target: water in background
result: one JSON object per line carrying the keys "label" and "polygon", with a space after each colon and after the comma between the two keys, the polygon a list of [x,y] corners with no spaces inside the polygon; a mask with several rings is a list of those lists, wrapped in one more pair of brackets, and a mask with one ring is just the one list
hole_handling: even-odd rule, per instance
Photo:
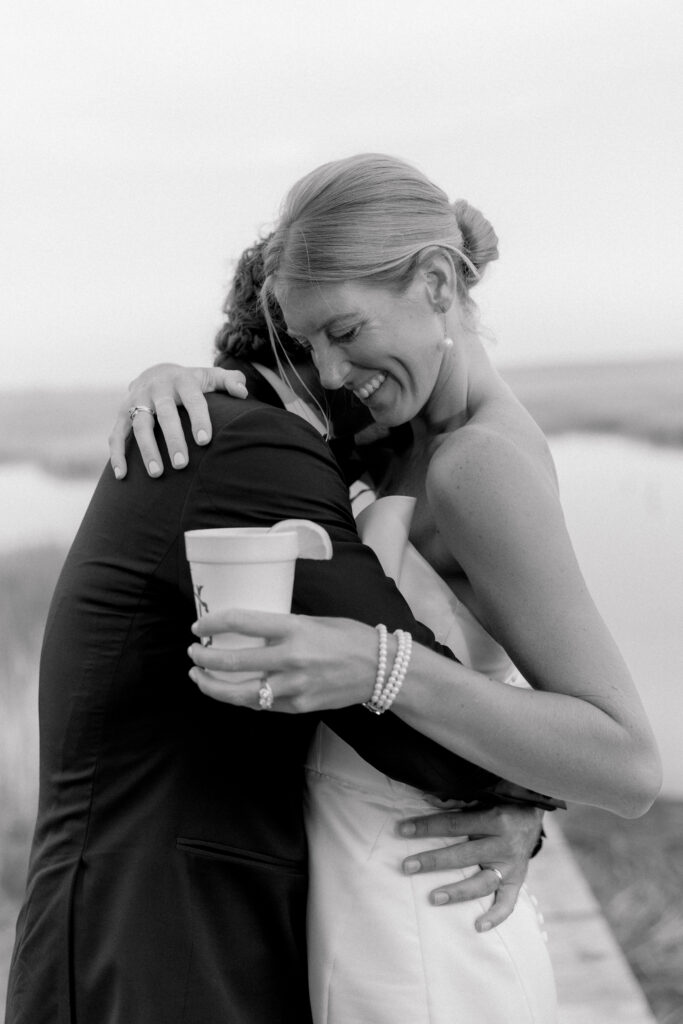
{"label": "water in background", "polygon": [[12,464],[0,467],[0,553],[28,546],[48,544],[69,546],[88,504],[96,483],[94,479],[71,479],[50,475],[32,464]]}
{"label": "water in background", "polygon": [[665,773],[663,795],[683,799],[683,745],[679,726],[683,716],[683,449],[654,446],[609,435],[572,435],[551,439],[569,532],[590,590],[632,672],[662,751]]}
{"label": "water in background", "polygon": [[[665,766],[665,795],[683,799],[683,750],[679,723],[683,714],[683,449],[652,446],[613,435],[573,434],[550,439],[557,465],[568,528],[590,589],[632,670],[662,750]],[[96,482],[54,478],[31,466],[0,467],[0,552],[35,543],[70,543]]]}

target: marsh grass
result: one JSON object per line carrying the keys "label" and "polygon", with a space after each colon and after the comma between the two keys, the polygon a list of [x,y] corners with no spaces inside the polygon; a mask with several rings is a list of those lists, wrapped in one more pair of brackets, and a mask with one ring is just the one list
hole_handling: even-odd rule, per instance
{"label": "marsh grass", "polygon": [[587,807],[572,807],[562,822],[563,830],[584,873],[660,1024],[683,1024],[683,802],[661,799],[639,820],[623,820],[605,811]]}
{"label": "marsh grass", "polygon": [[573,364],[562,366],[517,367],[501,371],[510,386],[547,434],[574,432],[609,433],[651,442],[655,444],[678,446],[683,445],[683,360],[655,360],[602,364]]}
{"label": "marsh grass", "polygon": [[36,808],[38,768],[38,728],[37,711],[38,665],[43,628],[52,592],[65,555],[64,549],[49,547],[19,551],[0,557],[0,759],[0,928],[0,1005],[4,1005],[4,987],[13,938],[15,920],[25,881],[28,853]]}
{"label": "marsh grass", "polygon": [[38,662],[43,629],[52,592],[65,555],[63,550],[49,547],[25,550],[5,555],[0,561],[0,699],[3,710],[0,755],[0,794],[5,818],[24,818],[27,806],[35,798],[38,754],[37,739],[37,684]]}
{"label": "marsh grass", "polygon": [[107,437],[113,425],[117,406],[123,395],[110,391],[81,389],[70,391],[25,390],[13,392],[0,392],[0,464],[12,462],[29,462],[54,475],[74,478],[97,476],[107,457]]}

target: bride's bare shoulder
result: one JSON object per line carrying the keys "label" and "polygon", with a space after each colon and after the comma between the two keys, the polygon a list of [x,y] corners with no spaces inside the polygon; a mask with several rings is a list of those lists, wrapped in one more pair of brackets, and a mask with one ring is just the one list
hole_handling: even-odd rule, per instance
{"label": "bride's bare shoulder", "polygon": [[464,505],[474,512],[482,503],[507,501],[513,494],[519,495],[520,488],[537,497],[543,494],[557,498],[557,481],[554,464],[547,440],[535,421],[512,395],[502,394],[480,405],[464,425],[442,437],[430,461],[427,473],[427,490],[430,500],[441,504],[445,501],[449,507]]}

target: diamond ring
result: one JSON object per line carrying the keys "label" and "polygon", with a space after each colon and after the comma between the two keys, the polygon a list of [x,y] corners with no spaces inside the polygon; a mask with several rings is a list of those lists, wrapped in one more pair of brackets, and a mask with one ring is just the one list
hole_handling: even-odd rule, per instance
{"label": "diamond ring", "polygon": [[264,710],[268,710],[272,709],[274,698],[273,692],[270,684],[266,681],[264,681],[258,691],[258,701],[260,709]]}

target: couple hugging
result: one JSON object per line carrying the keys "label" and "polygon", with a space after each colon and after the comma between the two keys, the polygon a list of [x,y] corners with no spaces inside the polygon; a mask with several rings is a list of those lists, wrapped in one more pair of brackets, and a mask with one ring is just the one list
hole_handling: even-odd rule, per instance
{"label": "couple hugging", "polygon": [[[293,186],[273,236],[243,256],[228,300],[215,371],[162,370],[139,377],[127,403],[143,459],[124,456],[122,420],[113,435],[113,467],[104,472],[58,581],[45,632],[40,681],[41,769],[38,817],[9,981],[7,1024],[322,1024],[550,1023],[556,1018],[552,973],[534,905],[520,885],[539,836],[541,809],[577,799],[632,817],[645,812],[659,789],[659,760],[647,721],[625,666],[585,588],[565,530],[552,462],[540,431],[491,367],[478,337],[470,290],[497,252],[495,233],[481,215],[463,202],[453,203],[415,168],[391,157],[365,155],[322,166]],[[297,563],[292,615],[270,616],[230,609],[197,618],[182,536],[187,529],[268,525],[291,518],[313,520],[329,532],[334,558]],[[359,538],[348,497],[348,482],[364,473],[379,493],[414,497],[405,598]],[[236,630],[266,637],[266,647],[223,653],[198,641],[211,634]],[[195,436],[210,443],[188,449],[174,409],[185,399]],[[156,413],[175,469],[161,475]],[[209,670],[254,671],[261,679],[216,679]],[[230,393],[208,396],[210,420],[199,393],[219,383]],[[512,658],[531,686],[515,687]],[[374,523],[382,534],[382,499]]]}

